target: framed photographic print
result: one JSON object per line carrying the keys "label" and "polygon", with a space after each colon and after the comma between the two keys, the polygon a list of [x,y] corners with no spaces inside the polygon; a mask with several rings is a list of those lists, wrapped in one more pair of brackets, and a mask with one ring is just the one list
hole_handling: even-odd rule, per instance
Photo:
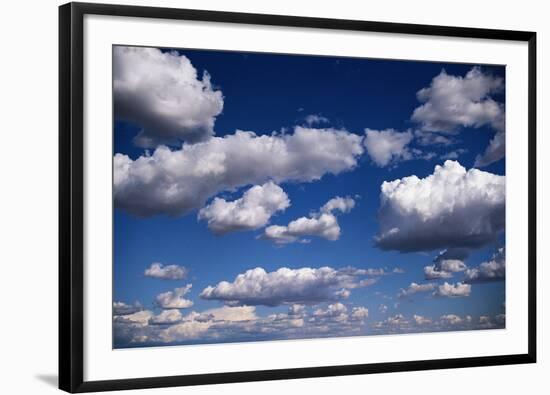
{"label": "framed photographic print", "polygon": [[536,34],[528,32],[81,3],[60,6],[60,330],[60,389],[79,392],[527,363],[536,361]]}

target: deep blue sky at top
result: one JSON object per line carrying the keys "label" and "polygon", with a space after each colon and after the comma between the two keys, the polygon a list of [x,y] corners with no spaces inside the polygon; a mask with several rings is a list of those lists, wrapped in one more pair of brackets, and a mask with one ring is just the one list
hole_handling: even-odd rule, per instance
{"label": "deep blue sky at top", "polygon": [[[188,297],[194,300],[196,311],[219,306],[217,302],[199,300],[198,295],[203,288],[223,280],[232,281],[237,274],[258,266],[270,271],[283,267],[355,266],[361,268],[375,267],[404,268],[405,274],[385,277],[373,286],[353,291],[349,301],[369,308],[373,319],[377,318],[377,307],[384,302],[392,309],[394,300],[387,300],[382,295],[394,297],[400,288],[404,288],[413,281],[423,282],[422,266],[430,264],[436,252],[403,254],[378,250],[371,242],[378,229],[376,215],[379,205],[379,193],[382,182],[415,174],[422,178],[432,173],[435,165],[442,163],[440,155],[461,147],[468,150],[458,161],[468,169],[472,167],[476,155],[483,152],[494,133],[487,127],[462,130],[459,136],[460,143],[450,147],[427,147],[439,156],[429,160],[413,160],[382,168],[375,166],[366,154],[362,156],[357,169],[336,176],[328,175],[318,182],[303,184],[282,184],[292,203],[286,211],[272,218],[271,223],[285,225],[292,220],[316,210],[332,197],[361,195],[352,213],[338,217],[343,236],[336,242],[314,238],[310,244],[294,244],[277,247],[267,241],[254,238],[262,231],[232,233],[221,237],[213,235],[203,222],[198,222],[195,213],[175,218],[160,216],[149,218],[136,218],[116,208],[114,235],[114,299],[130,303],[137,300],[149,308],[157,294],[193,282],[193,288]],[[205,69],[210,73],[214,87],[221,90],[224,96],[224,108],[214,127],[217,136],[232,134],[238,129],[265,134],[302,124],[307,114],[321,114],[330,120],[329,126],[363,135],[365,128],[378,129],[393,128],[402,131],[416,126],[409,118],[419,103],[415,94],[444,69],[451,75],[465,75],[474,65],[407,61],[192,50],[179,50],[192,61],[200,76]],[[431,300],[427,304],[420,295],[414,303],[404,302],[394,311],[404,314],[421,313],[427,317],[450,313],[479,315],[499,313],[504,296],[504,282],[474,286],[470,298]],[[114,145],[115,153],[125,153],[134,159],[145,151],[133,145],[132,140],[139,130],[139,126],[115,120]],[[183,265],[191,270],[188,280],[167,282],[144,277],[143,272],[153,262]],[[477,251],[465,262],[473,267],[489,258],[496,246],[492,245]],[[501,160],[483,169],[496,174],[504,174],[505,161]],[[483,71],[504,77],[504,66],[482,66]],[[243,190],[222,194],[232,199],[240,197]],[[258,307],[258,312],[287,310]],[[494,96],[502,103],[504,96]]]}

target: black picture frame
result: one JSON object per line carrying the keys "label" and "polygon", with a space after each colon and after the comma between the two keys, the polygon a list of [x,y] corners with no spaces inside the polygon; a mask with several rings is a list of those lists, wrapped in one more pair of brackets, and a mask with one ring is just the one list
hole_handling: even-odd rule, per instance
{"label": "black picture frame", "polygon": [[[59,7],[59,388],[72,393],[83,392],[179,386],[346,375],[516,364],[536,362],[536,33],[532,32],[363,21],[181,9],[82,3],[69,3]],[[84,381],[84,367],[83,332],[84,303],[83,238],[84,230],[83,159],[84,147],[83,124],[83,47],[84,43],[83,18],[87,14],[246,24],[343,30],[514,41],[527,42],[528,46],[528,236],[528,353],[522,354],[398,362],[269,370],[138,378],[100,381]]]}

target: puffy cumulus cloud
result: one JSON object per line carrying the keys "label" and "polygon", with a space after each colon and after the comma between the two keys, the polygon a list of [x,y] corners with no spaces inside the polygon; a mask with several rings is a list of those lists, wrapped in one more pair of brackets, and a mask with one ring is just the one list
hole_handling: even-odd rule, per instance
{"label": "puffy cumulus cloud", "polygon": [[348,316],[348,310],[346,306],[339,302],[338,303],[330,304],[326,310],[320,309],[315,310],[313,314],[315,318],[329,318],[335,321],[343,321],[347,320]]}
{"label": "puffy cumulus cloud", "polygon": [[383,167],[402,160],[408,160],[413,158],[413,154],[408,147],[413,138],[413,134],[411,131],[399,132],[393,129],[388,129],[379,131],[370,129],[365,130],[366,135],[364,140],[364,144],[370,157],[375,164],[380,167]]}
{"label": "puffy cumulus cloud", "polygon": [[149,324],[171,324],[179,322],[183,319],[183,315],[181,313],[178,309],[170,309],[168,310],[163,310],[158,314],[150,318]]}
{"label": "puffy cumulus cloud", "polygon": [[343,213],[347,213],[352,210],[355,205],[355,201],[351,198],[335,197],[322,206],[319,212],[311,214],[310,217],[301,217],[292,221],[287,226],[279,225],[272,225],[266,228],[260,237],[274,242],[277,244],[285,244],[297,242],[309,242],[309,240],[303,238],[309,236],[314,236],[326,239],[332,241],[338,240],[341,234],[341,230],[336,216],[333,212],[338,211]]}
{"label": "puffy cumulus cloud", "polygon": [[180,280],[186,278],[188,274],[188,270],[186,267],[177,265],[164,265],[161,263],[156,262],[151,264],[151,266],[145,270],[144,274],[145,276],[159,279],[174,280]]}
{"label": "puffy cumulus cloud", "polygon": [[126,347],[134,345],[185,344],[200,342],[240,341],[270,339],[283,339],[354,335],[361,334],[369,311],[361,306],[350,307],[336,301],[323,309],[318,309],[310,313],[304,305],[290,305],[288,313],[276,313],[265,316],[257,316],[254,306],[224,307],[197,312],[193,311],[184,316],[177,310],[165,310],[155,316],[150,310],[131,320],[114,316],[115,348]]}
{"label": "puffy cumulus cloud", "polygon": [[209,300],[220,300],[231,306],[238,305],[258,305],[275,306],[283,304],[314,304],[331,301],[337,301],[348,297],[351,289],[370,285],[373,281],[365,281],[358,279],[359,275],[351,274],[346,271],[340,271],[329,267],[289,269],[284,267],[272,272],[266,272],[263,268],[259,267],[238,275],[233,282],[223,281],[214,286],[208,286],[201,292],[200,297]]}
{"label": "puffy cumulus cloud", "polygon": [[368,318],[369,312],[368,308],[362,307],[353,307],[351,312],[350,317],[353,320],[364,320]]}
{"label": "puffy cumulus cloud", "polygon": [[456,259],[443,259],[438,261],[433,265],[424,267],[425,278],[429,280],[436,279],[444,279],[453,277],[454,273],[462,272],[467,270],[467,266],[463,261]]}
{"label": "puffy cumulus cloud", "polygon": [[158,306],[164,309],[180,309],[192,307],[194,303],[190,300],[182,298],[191,290],[192,285],[190,284],[183,287],[176,288],[172,291],[165,292],[160,294],[156,296],[156,302]]}
{"label": "puffy cumulus cloud", "polygon": [[423,270],[424,272],[425,279],[429,280],[440,279],[446,279],[451,278],[453,277],[453,273],[436,269],[435,265],[428,265],[430,266],[425,266]]}
{"label": "puffy cumulus cloud", "polygon": [[413,317],[415,324],[419,326],[432,324],[432,320],[423,316],[414,314]]}
{"label": "puffy cumulus cloud", "polygon": [[375,322],[371,326],[372,330],[379,333],[398,333],[398,332],[410,330],[411,322],[404,315],[399,313],[389,317],[384,320]]}
{"label": "puffy cumulus cloud", "polygon": [[113,302],[113,315],[127,315],[135,313],[140,311],[144,309],[142,306],[139,302],[135,302],[133,305],[127,304],[123,302],[115,302],[117,301]]}
{"label": "puffy cumulus cloud", "polygon": [[116,46],[113,51],[113,88],[115,117],[138,124],[142,129],[133,141],[140,147],[151,148],[161,144],[175,145],[182,141],[193,143],[206,140],[214,134],[213,128],[216,117],[220,114],[223,108],[223,97],[222,92],[213,88],[210,80],[210,76],[205,70],[201,80],[198,76],[197,71],[186,56],[180,55],[175,51],[162,53],[159,49],[151,48]]}
{"label": "puffy cumulus cloud", "polygon": [[419,284],[414,282],[412,282],[406,289],[402,289],[399,291],[397,296],[400,298],[406,298],[418,293],[422,293],[432,291],[436,288],[436,284],[432,283]]}
{"label": "puffy cumulus cloud", "polygon": [[381,314],[385,314],[388,310],[388,306],[384,304],[380,304],[378,308],[378,309]]}
{"label": "puffy cumulus cloud", "polygon": [[505,277],[505,266],[506,264],[505,249],[501,247],[492,257],[489,261],[481,263],[478,267],[466,270],[464,282],[468,283],[479,283],[497,281],[504,281]]}
{"label": "puffy cumulus cloud", "polygon": [[498,233],[505,228],[505,177],[474,169],[467,170],[457,162],[448,160],[441,166],[436,166],[433,174],[421,179],[414,175],[389,182],[385,181],[381,187],[381,204],[378,215],[380,230],[374,240],[378,247],[385,250],[396,250],[401,252],[426,251],[442,248],[478,248],[493,241]]}
{"label": "puffy cumulus cloud", "polygon": [[326,174],[336,174],[353,169],[357,164],[358,157],[363,153],[362,137],[344,130],[304,128],[297,126],[292,134],[276,134],[259,136],[252,132],[238,131],[234,134],[221,137],[213,137],[207,141],[191,145],[183,144],[181,149],[175,151],[161,145],[150,155],[143,155],[133,161],[129,156],[117,153],[114,157],[114,200],[116,207],[138,216],[148,216],[161,214],[172,215],[181,215],[202,207],[208,198],[221,192],[249,185],[260,185],[271,180],[276,183],[287,182],[310,182],[318,180]]}
{"label": "puffy cumulus cloud", "polygon": [[502,78],[485,73],[478,67],[474,67],[464,77],[448,75],[444,70],[433,79],[429,87],[421,89],[417,94],[417,99],[424,104],[413,110],[412,120],[420,123],[422,131],[428,134],[439,132],[454,134],[459,127],[470,127],[477,128],[487,125],[494,129],[496,133],[485,152],[477,157],[476,166],[485,166],[504,157],[505,153],[505,116],[504,105],[494,100],[490,95],[500,92],[504,89],[504,82]]}
{"label": "puffy cumulus cloud", "polygon": [[443,297],[449,297],[453,298],[458,297],[466,297],[470,295],[471,291],[471,285],[459,282],[455,284],[449,284],[448,282],[444,282],[444,284],[440,285],[436,289],[433,294],[434,296]]}
{"label": "puffy cumulus cloud", "polygon": [[304,120],[307,125],[310,126],[317,124],[325,124],[330,122],[328,118],[325,117],[320,114],[311,114],[304,117]]}
{"label": "puffy cumulus cloud", "polygon": [[207,221],[209,229],[214,233],[220,235],[235,231],[248,230],[253,230],[265,226],[276,212],[285,210],[290,205],[290,201],[287,195],[282,188],[272,182],[269,182],[262,185],[257,185],[252,187],[245,192],[241,198],[233,201],[227,201],[221,198],[215,198],[212,203],[200,210],[198,214],[198,219]]}
{"label": "puffy cumulus cloud", "polygon": [[446,314],[439,317],[439,323],[445,325],[456,325],[461,324],[466,321],[471,321],[471,317],[469,316],[465,316],[467,317],[463,318],[455,314]]}

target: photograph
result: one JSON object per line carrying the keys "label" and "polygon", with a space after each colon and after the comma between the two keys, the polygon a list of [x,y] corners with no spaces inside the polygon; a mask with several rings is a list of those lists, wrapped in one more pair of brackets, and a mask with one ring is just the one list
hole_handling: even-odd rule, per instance
{"label": "photograph", "polygon": [[414,336],[423,333],[506,329],[506,65],[474,64],[414,60],[138,46],[116,44],[112,46],[112,131],[97,130],[93,133],[112,133],[113,276],[112,349],[367,336]]}

